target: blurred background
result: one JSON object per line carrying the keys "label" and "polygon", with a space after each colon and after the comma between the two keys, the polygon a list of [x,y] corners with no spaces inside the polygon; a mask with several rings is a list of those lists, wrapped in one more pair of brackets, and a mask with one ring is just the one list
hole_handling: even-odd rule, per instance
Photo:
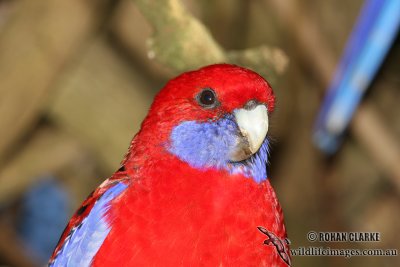
{"label": "blurred background", "polygon": [[[270,126],[273,142],[270,163],[270,176],[284,210],[287,229],[293,248],[301,246],[321,246],[335,248],[399,248],[400,197],[400,40],[396,38],[379,71],[357,109],[335,153],[327,154],[314,143],[314,125],[328,88],[364,2],[360,0],[347,1],[289,0],[181,0],[78,0],[58,1],[0,0],[0,265],[22,267],[45,265],[69,217],[91,191],[118,168],[133,135],[137,132],[154,96],[170,78],[183,71],[216,62],[230,62],[254,69],[270,81],[277,97],[277,107]],[[293,257],[293,266],[397,266],[400,257]],[[368,231],[381,233],[381,243],[309,243],[305,235],[311,231]]]}

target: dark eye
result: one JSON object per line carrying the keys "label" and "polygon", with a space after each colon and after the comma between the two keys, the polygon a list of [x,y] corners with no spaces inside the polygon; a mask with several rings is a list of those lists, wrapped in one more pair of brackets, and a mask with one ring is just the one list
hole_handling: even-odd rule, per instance
{"label": "dark eye", "polygon": [[202,91],[201,91],[197,97],[197,102],[202,106],[206,108],[214,108],[218,103],[215,93],[212,89],[208,88],[207,88]]}

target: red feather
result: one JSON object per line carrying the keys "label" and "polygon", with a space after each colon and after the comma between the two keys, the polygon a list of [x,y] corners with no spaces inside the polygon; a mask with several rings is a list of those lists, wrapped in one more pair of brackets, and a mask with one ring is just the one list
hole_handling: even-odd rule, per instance
{"label": "red feather", "polygon": [[258,184],[251,179],[240,175],[230,175],[211,170],[203,172],[194,169],[171,157],[167,160],[163,159],[154,161],[152,166],[145,167],[141,170],[143,179],[130,186],[123,197],[111,207],[109,215],[113,222],[111,231],[94,259],[93,266],[254,266],[287,266],[273,245],[268,246],[263,243],[266,238],[256,227],[262,226],[282,239],[287,238],[283,220],[282,211],[269,181]]}

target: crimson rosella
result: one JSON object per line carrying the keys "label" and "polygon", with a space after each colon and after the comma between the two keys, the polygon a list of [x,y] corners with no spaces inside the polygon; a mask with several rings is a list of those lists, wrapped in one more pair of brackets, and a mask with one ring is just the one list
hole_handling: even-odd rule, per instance
{"label": "crimson rosella", "polygon": [[49,266],[290,266],[289,244],[286,234],[281,207],[267,177],[268,144],[268,118],[274,108],[274,95],[268,83],[255,72],[234,65],[216,64],[183,74],[168,82],[156,97],[139,131],[133,139],[119,170],[101,184],[83,203],[70,220],[50,260]]}

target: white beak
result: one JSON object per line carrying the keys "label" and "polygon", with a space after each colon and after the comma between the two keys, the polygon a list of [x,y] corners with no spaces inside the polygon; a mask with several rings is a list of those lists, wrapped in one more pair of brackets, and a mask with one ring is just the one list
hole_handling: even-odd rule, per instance
{"label": "white beak", "polygon": [[250,147],[249,147],[252,154],[256,153],[262,144],[267,134],[268,130],[268,113],[267,109],[265,105],[261,104],[250,110],[244,109],[245,108],[235,110],[234,114],[236,121],[243,136],[247,138]]}

